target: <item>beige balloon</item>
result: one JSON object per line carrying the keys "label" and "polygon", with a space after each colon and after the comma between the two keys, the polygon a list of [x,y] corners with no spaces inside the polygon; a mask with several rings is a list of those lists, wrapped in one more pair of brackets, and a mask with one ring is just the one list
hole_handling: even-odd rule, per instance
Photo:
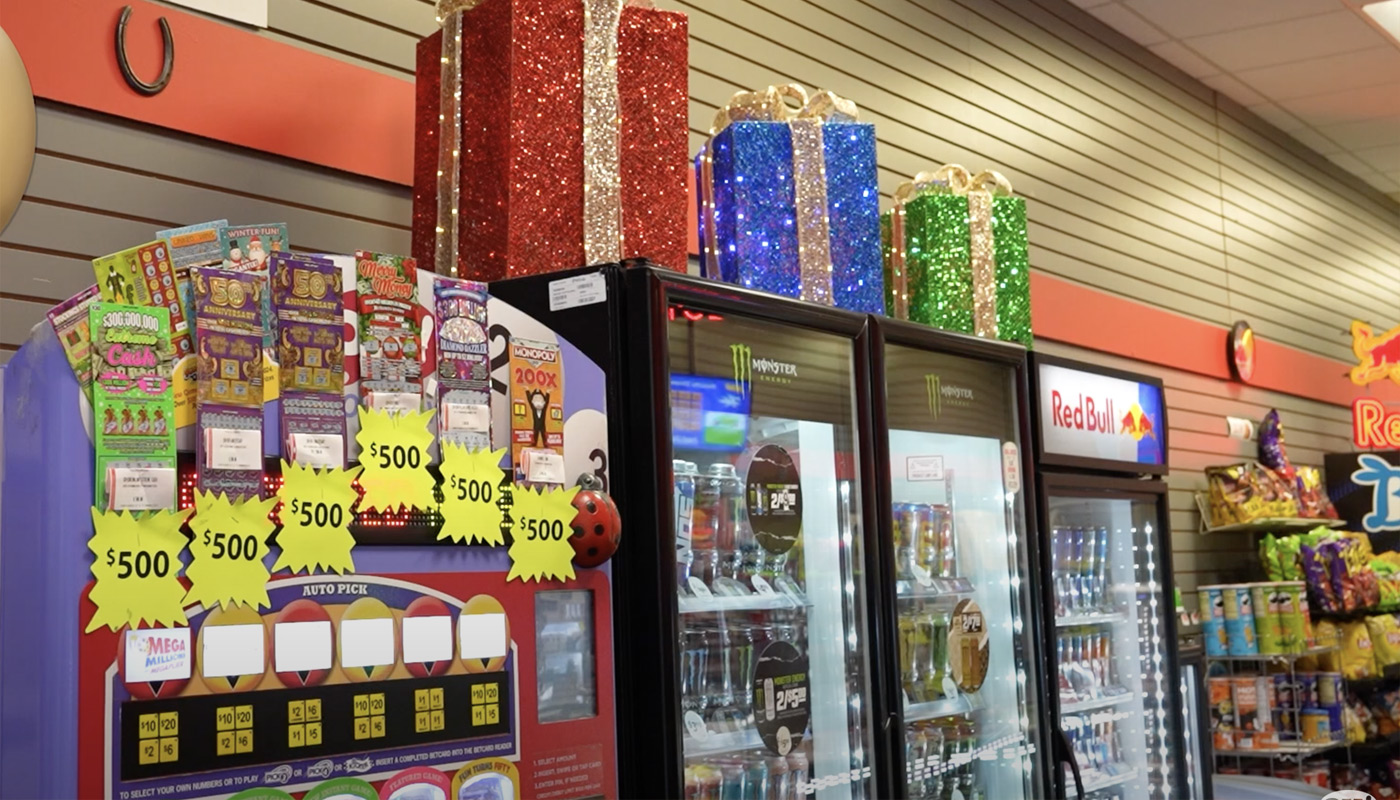
{"label": "beige balloon", "polygon": [[0,28],[0,232],[4,231],[17,209],[29,180],[34,158],[36,131],[35,105],[30,82],[20,54],[4,30]]}

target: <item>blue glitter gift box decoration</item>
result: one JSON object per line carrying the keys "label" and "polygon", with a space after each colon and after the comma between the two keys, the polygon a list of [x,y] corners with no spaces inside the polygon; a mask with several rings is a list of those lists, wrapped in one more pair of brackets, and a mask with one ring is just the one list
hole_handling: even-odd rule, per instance
{"label": "blue glitter gift box decoration", "polygon": [[[862,312],[885,313],[874,125],[855,121],[855,104],[824,91],[809,98],[799,86],[791,85],[758,92],[741,92],[720,112],[712,135],[695,159],[703,275],[751,288]],[[795,97],[803,106],[794,112],[783,101],[783,96]]]}

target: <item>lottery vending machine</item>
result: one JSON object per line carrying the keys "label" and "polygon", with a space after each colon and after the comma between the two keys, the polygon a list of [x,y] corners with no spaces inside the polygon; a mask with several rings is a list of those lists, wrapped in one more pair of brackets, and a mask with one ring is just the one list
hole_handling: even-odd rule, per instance
{"label": "lottery vending machine", "polygon": [[[440,442],[456,434],[489,438],[501,457],[497,476],[470,489],[506,497],[542,487],[564,490],[584,475],[599,502],[608,482],[607,340],[582,348],[505,300],[488,300],[489,321],[438,318],[430,273],[419,273],[419,307],[409,312],[422,339],[398,352],[422,352],[420,401],[437,437],[421,457],[433,484],[433,502],[393,513],[357,511],[346,527],[355,540],[352,570],[289,570],[278,565],[290,509],[242,517],[215,532],[187,522],[168,554],[140,545],[131,551],[93,547],[94,461],[91,408],[51,327],[40,325],[7,365],[0,610],[0,793],[6,797],[164,798],[470,800],[553,799],[618,796],[613,695],[611,549],[580,541],[569,577],[545,578],[510,552],[528,522],[519,505],[502,513],[500,530],[449,531],[437,505],[468,485],[442,483]],[[102,625],[92,570],[97,563],[128,575],[178,574],[182,593],[191,586],[192,564],[212,553],[228,561],[260,562],[271,571],[263,596],[250,603],[180,601],[180,619],[126,626]],[[263,406],[264,510],[274,509],[288,448],[276,400]],[[346,272],[344,346],[348,361],[374,328],[357,325],[354,272]],[[196,503],[193,455],[182,445],[177,472],[179,508]],[[362,464],[393,447],[353,437],[334,444]],[[475,361],[475,379],[490,387],[489,401],[449,391]],[[357,381],[346,374],[345,413],[361,417]],[[560,542],[571,532],[540,524]]]}

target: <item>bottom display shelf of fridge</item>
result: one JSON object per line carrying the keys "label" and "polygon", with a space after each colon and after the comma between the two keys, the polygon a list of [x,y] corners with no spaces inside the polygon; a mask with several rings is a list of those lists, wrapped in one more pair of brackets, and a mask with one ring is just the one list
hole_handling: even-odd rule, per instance
{"label": "bottom display shelf of fridge", "polygon": [[1110,774],[1090,773],[1083,776],[1085,794],[1109,788],[1127,783],[1137,778],[1139,773],[1137,769],[1128,769],[1128,771],[1117,775]]}
{"label": "bottom display shelf of fridge", "polygon": [[1073,702],[1062,702],[1061,709],[1061,715],[1076,714],[1098,709],[1128,704],[1140,699],[1137,693],[1125,690],[1122,694],[1096,698]]}

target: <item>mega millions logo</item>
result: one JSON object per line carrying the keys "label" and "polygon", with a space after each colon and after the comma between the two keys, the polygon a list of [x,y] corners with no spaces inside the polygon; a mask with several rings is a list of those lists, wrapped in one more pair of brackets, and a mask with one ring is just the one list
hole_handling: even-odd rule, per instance
{"label": "mega millions logo", "polygon": [[1121,421],[1120,433],[1131,436],[1136,441],[1141,441],[1144,437],[1156,439],[1151,418],[1146,415],[1138,403],[1133,403]]}
{"label": "mega millions logo", "polygon": [[751,389],[754,380],[778,384],[788,384],[798,377],[797,365],[764,357],[755,358],[750,345],[735,343],[730,345],[734,381],[739,387],[741,393],[747,394]]}
{"label": "mega millions logo", "polygon": [[945,404],[950,407],[967,408],[972,407],[975,397],[972,389],[943,382],[939,374],[925,374],[925,381],[929,412],[934,419],[940,419]]}
{"label": "mega millions logo", "polygon": [[186,640],[174,637],[156,636],[147,636],[137,640],[136,645],[137,652],[141,654],[145,663],[145,668],[149,671],[159,671],[163,669],[174,669],[181,665],[188,657]]}

